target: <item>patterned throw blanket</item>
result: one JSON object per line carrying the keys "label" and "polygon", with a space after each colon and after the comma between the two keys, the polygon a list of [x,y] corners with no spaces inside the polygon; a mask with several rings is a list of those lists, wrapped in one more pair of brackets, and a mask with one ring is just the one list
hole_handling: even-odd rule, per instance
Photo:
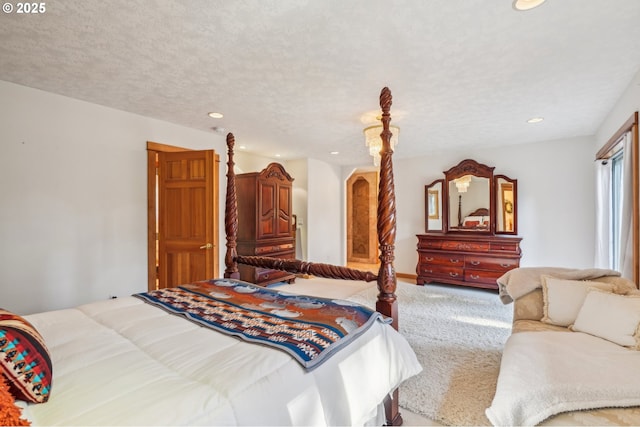
{"label": "patterned throw blanket", "polygon": [[168,288],[132,295],[148,303],[161,307],[171,313],[184,316],[189,320],[214,330],[239,337],[246,341],[268,345],[286,352],[292,356],[307,370],[312,370],[365,331],[378,319],[385,323],[390,323],[391,319],[384,317],[379,313],[352,302],[342,300],[321,298],[286,293],[231,279],[214,279],[185,285],[175,288]]}

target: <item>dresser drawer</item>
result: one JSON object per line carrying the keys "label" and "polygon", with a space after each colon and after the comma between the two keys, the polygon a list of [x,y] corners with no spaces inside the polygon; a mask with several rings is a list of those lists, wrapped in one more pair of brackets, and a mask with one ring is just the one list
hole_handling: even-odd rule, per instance
{"label": "dresser drawer", "polygon": [[423,276],[428,276],[434,279],[441,278],[462,280],[464,276],[464,269],[461,267],[452,267],[440,265],[421,265],[420,268],[419,274]]}
{"label": "dresser drawer", "polygon": [[268,254],[286,251],[291,251],[294,247],[293,243],[286,243],[288,244],[272,245],[256,247],[255,250],[256,255],[265,256]]}
{"label": "dresser drawer", "polygon": [[501,274],[519,266],[519,259],[504,258],[483,256],[466,255],[465,258],[465,269],[482,270],[490,270],[500,272]]}
{"label": "dresser drawer", "polygon": [[492,251],[503,251],[513,253],[519,253],[519,245],[518,243],[506,242],[492,242],[490,246]]}
{"label": "dresser drawer", "polygon": [[465,269],[464,280],[468,282],[480,283],[497,285],[496,280],[503,274],[502,272],[494,271],[483,270]]}
{"label": "dresser drawer", "polygon": [[428,252],[426,253],[420,253],[420,264],[439,265],[451,266],[456,267],[463,267],[464,263],[464,256],[453,253],[448,254],[446,253]]}
{"label": "dresser drawer", "polygon": [[433,240],[419,239],[418,248],[419,249],[441,249],[442,247],[442,240]]}
{"label": "dresser drawer", "polygon": [[289,276],[292,274],[284,271],[270,269],[256,268],[254,277],[257,284],[264,282],[275,281],[275,280]]}
{"label": "dresser drawer", "polygon": [[444,241],[442,244],[442,250],[466,251],[481,252],[486,252],[490,250],[490,242],[482,242],[460,241]]}

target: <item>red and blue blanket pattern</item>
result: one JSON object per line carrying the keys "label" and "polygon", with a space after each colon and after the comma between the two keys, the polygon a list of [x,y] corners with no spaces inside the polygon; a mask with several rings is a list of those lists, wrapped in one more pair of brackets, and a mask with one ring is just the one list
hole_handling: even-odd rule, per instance
{"label": "red and blue blanket pattern", "polygon": [[189,320],[220,332],[239,337],[246,341],[268,345],[288,353],[307,370],[315,368],[366,330],[377,320],[388,324],[392,320],[369,308],[347,301],[292,294],[231,279],[214,279],[133,295],[146,302],[164,309],[171,313],[183,316]]}

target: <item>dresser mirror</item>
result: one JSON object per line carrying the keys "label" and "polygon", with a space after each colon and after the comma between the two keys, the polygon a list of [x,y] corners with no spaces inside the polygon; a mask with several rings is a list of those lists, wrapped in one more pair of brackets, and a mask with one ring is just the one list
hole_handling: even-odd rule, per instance
{"label": "dresser mirror", "polygon": [[493,168],[470,159],[466,159],[445,172],[445,200],[447,200],[448,212],[446,223],[446,231],[453,232],[493,233],[494,212],[493,205]]}
{"label": "dresser mirror", "polygon": [[494,168],[469,159],[462,161],[457,165],[444,172],[445,178],[436,180],[430,184],[425,186],[425,232],[455,233],[494,234],[517,234],[517,181],[509,178],[504,175],[493,175]]}
{"label": "dresser mirror", "polygon": [[517,234],[517,211],[516,207],[517,193],[517,180],[513,180],[503,175],[495,175],[496,213],[496,228],[495,232],[499,234]]}
{"label": "dresser mirror", "polygon": [[448,186],[449,214],[448,222],[449,226],[449,231],[458,231],[489,232],[492,214],[490,207],[490,196],[491,188],[489,178],[472,175],[466,175],[456,180],[449,181]]}
{"label": "dresser mirror", "polygon": [[443,204],[442,200],[443,194],[443,179],[439,179],[425,186],[425,231],[440,232],[444,231],[443,224],[444,224],[443,217]]}

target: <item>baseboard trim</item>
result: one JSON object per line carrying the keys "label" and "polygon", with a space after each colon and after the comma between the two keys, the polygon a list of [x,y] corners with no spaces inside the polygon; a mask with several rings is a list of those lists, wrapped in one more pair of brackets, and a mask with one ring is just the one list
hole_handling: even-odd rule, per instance
{"label": "baseboard trim", "polygon": [[417,280],[417,275],[413,274],[401,273],[396,272],[396,276],[399,278],[408,279],[415,281]]}

